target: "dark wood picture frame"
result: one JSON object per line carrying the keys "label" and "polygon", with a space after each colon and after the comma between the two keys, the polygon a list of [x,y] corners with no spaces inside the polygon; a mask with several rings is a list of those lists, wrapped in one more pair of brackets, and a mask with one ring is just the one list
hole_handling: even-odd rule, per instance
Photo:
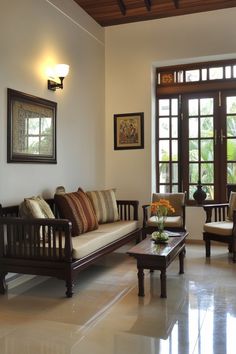
{"label": "dark wood picture frame", "polygon": [[31,95],[8,88],[7,93],[7,163],[49,163],[56,164],[57,162],[56,149],[56,126],[57,104],[56,102],[51,101]]}
{"label": "dark wood picture frame", "polygon": [[138,112],[134,113],[114,114],[114,150],[140,149],[144,148],[144,112]]}

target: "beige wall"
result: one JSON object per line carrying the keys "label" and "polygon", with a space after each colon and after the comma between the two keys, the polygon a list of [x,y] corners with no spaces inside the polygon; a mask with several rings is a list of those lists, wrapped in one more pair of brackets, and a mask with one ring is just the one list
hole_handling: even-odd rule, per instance
{"label": "beige wall", "polygon": [[[20,201],[23,197],[38,194],[46,196],[52,195],[57,185],[65,185],[68,191],[76,190],[79,185],[86,189],[101,187],[105,185],[104,138],[105,111],[104,84],[104,57],[105,53],[104,42],[104,30],[71,0],[39,0],[1,0],[0,23],[0,66],[1,70],[0,91],[0,201],[4,206]],[[57,165],[39,164],[7,164],[6,160],[7,152],[7,87],[54,101],[58,102],[57,129],[57,151],[58,161]],[[49,64],[64,62],[70,65],[70,72],[64,83],[64,90],[55,92],[47,91],[47,81],[45,70]]]}
{"label": "beige wall", "polygon": [[[106,184],[117,188],[118,196],[124,198],[137,198],[141,204],[150,201],[152,189],[152,178],[151,171],[154,164],[153,152],[151,148],[154,134],[153,123],[155,115],[154,90],[154,68],[158,66],[224,58],[236,57],[236,37],[232,34],[235,30],[235,24],[236,8],[230,9],[150,21],[110,27],[105,29],[106,47]],[[118,113],[137,112],[144,111],[145,127],[145,150],[135,150],[113,151],[113,114]],[[187,225],[193,239],[201,239],[202,224],[204,219],[202,208],[189,208],[187,212]]]}

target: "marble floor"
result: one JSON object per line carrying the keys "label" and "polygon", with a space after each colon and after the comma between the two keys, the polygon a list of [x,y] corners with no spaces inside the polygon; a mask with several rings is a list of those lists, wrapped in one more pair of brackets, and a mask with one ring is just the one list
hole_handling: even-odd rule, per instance
{"label": "marble floor", "polygon": [[188,245],[185,261],[185,274],[178,275],[178,259],[171,264],[167,272],[167,299],[160,299],[160,289],[159,272],[150,273],[145,270],[145,298],[137,297],[137,274],[135,260],[126,255],[127,247],[103,258],[94,265],[80,273],[74,296],[70,299],[64,298],[65,287],[62,281],[53,278],[41,277],[32,278],[25,276],[23,282],[12,281],[8,294],[0,297],[0,354],[140,354],[236,354],[236,266],[229,257],[226,247],[213,247],[211,261],[205,261],[204,247],[199,245]]}

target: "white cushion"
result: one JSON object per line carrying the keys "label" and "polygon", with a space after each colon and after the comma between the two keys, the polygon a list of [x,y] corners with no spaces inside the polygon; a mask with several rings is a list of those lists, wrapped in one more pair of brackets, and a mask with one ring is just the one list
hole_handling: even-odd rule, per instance
{"label": "white cushion", "polygon": [[97,230],[91,231],[72,238],[73,252],[73,258],[79,259],[88,255],[96,251],[100,248],[105,246],[112,242],[117,240],[125,235],[134,231],[138,228],[138,221],[116,221],[116,222],[104,224],[101,224]]}
{"label": "white cushion", "polygon": [[[165,227],[183,227],[183,218],[180,216],[167,216],[165,223]],[[147,226],[157,227],[158,225],[156,216],[153,216],[149,218],[147,222]]]}
{"label": "white cushion", "polygon": [[233,226],[233,222],[229,221],[222,221],[220,222],[216,222],[206,223],[203,228],[205,232],[211,233],[213,234],[229,236],[232,235]]}

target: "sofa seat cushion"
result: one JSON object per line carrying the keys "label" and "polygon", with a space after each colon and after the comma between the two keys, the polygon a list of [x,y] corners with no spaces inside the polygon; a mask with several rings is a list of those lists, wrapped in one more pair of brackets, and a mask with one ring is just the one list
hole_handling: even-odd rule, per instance
{"label": "sofa seat cushion", "polygon": [[[180,216],[167,216],[165,223],[165,227],[171,227],[173,228],[178,227],[183,227],[183,218]],[[156,216],[153,216],[149,218],[147,222],[147,226],[156,227],[158,226],[157,220]]]}
{"label": "sofa seat cushion", "polygon": [[233,226],[233,222],[229,221],[222,221],[220,222],[216,222],[206,223],[203,228],[205,232],[213,234],[227,236],[231,236],[232,234]]}
{"label": "sofa seat cushion", "polygon": [[92,253],[114,241],[118,240],[127,234],[135,231],[138,227],[138,221],[116,221],[116,222],[99,225],[99,228],[96,230],[88,232],[85,234],[79,235],[79,237],[72,237],[73,253],[73,258],[78,259],[82,258]]}

